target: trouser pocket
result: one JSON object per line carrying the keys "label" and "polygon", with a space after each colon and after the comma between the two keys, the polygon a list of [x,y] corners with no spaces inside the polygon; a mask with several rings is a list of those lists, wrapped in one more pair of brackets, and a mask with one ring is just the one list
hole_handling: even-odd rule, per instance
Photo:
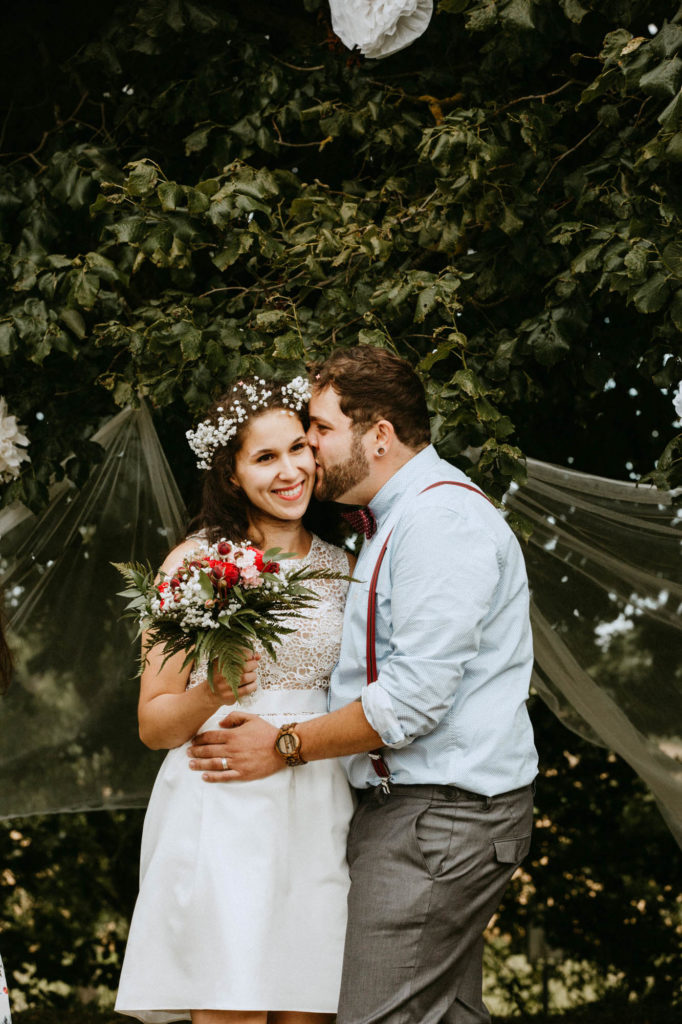
{"label": "trouser pocket", "polygon": [[511,837],[495,840],[493,842],[496,860],[500,863],[507,864],[520,864],[529,852],[531,839],[530,833],[524,835]]}
{"label": "trouser pocket", "polygon": [[456,807],[448,804],[431,804],[420,813],[415,820],[413,828],[416,843],[424,862],[427,871],[432,878],[436,878],[442,873],[449,861],[456,818]]}

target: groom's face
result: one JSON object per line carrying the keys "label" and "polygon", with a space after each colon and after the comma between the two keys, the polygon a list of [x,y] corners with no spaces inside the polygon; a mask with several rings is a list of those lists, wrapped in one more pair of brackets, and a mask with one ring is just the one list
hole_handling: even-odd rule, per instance
{"label": "groom's face", "polygon": [[372,497],[372,491],[369,480],[371,469],[365,448],[365,437],[354,430],[351,419],[342,412],[337,394],[330,386],[313,395],[309,403],[310,426],[307,436],[317,462],[315,496],[322,501],[337,501],[350,504],[364,504]]}

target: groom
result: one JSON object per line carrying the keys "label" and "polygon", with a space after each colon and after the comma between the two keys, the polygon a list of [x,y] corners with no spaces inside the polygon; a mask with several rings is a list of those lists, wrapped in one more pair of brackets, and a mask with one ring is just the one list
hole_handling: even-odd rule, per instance
{"label": "groom", "polygon": [[[463,473],[439,458],[431,443],[424,389],[408,364],[383,349],[360,347],[334,353],[314,374],[309,436],[318,464],[316,494],[320,499],[371,507],[354,511],[366,537],[348,593],[340,657],[330,683],[330,713],[280,732],[260,718],[237,711],[224,720],[232,728],[203,734],[190,750],[192,767],[210,781],[251,780],[322,758],[341,756],[360,801],[349,832],[348,856],[352,879],[338,1024],[482,1024],[491,1020],[482,1000],[482,934],[510,878],[529,849],[537,759],[526,704],[532,661],[526,574],[519,545],[499,512]],[[377,671],[370,686],[366,667],[375,654]],[[376,600],[369,608],[374,576]],[[222,757],[230,770],[220,771]]]}

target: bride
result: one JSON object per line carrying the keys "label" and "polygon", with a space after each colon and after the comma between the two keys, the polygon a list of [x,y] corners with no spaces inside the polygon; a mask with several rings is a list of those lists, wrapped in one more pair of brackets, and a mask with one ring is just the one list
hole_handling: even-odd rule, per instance
{"label": "bride", "polygon": [[[131,925],[115,1010],[149,1024],[188,1020],[196,1024],[330,1024],[337,1007],[345,930],[348,875],[344,849],[354,802],[345,775],[337,761],[318,761],[256,781],[209,787],[187,764],[186,748],[196,732],[215,726],[235,699],[227,682],[216,674],[214,694],[208,685],[206,664],[182,670],[183,655],[164,661],[158,649],[150,652],[142,677],[138,713],[141,740],[152,749],[169,749],[151,795],[142,837],[139,894]],[[223,537],[295,553],[299,564],[349,573],[349,555],[310,531],[306,515],[315,480],[315,462],[304,431],[307,382],[300,378],[284,385],[253,378],[238,382],[189,437],[205,475],[198,531],[171,552],[161,568],[170,575],[186,556]],[[246,664],[239,689],[241,705],[281,727],[326,712],[328,679],[338,655],[347,583],[341,580],[312,581],[319,600],[278,649],[276,662],[259,649]]]}

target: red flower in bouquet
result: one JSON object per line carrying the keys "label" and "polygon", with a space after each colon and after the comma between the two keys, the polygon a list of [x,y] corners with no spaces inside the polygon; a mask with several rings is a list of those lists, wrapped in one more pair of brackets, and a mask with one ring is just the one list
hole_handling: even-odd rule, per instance
{"label": "red flower in bouquet", "polygon": [[185,558],[170,578],[155,579],[152,569],[136,564],[115,564],[130,586],[122,595],[130,599],[126,611],[139,619],[140,632],[146,632],[141,671],[146,661],[146,651],[160,642],[166,659],[180,652],[185,654],[184,666],[202,660],[209,664],[208,680],[212,684],[214,662],[230,683],[236,695],[246,651],[258,640],[271,656],[275,657],[275,646],[286,634],[294,631],[290,620],[299,616],[318,599],[318,595],[303,583],[308,580],[348,578],[339,573],[303,566],[288,572],[281,572],[280,560],[293,557],[276,548],[265,552],[250,544],[235,545],[224,539],[208,547],[204,555]]}

